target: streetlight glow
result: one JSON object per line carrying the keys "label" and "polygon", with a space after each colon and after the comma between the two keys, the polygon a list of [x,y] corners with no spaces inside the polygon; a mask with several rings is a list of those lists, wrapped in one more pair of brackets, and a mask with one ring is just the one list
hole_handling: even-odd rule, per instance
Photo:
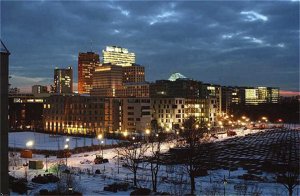
{"label": "streetlight glow", "polygon": [[66,142],[69,142],[71,140],[68,138],[66,138]]}
{"label": "streetlight glow", "polygon": [[148,136],[150,134],[150,130],[148,129],[146,129],[145,132]]}
{"label": "streetlight glow", "polygon": [[96,137],[100,140],[104,137],[102,136],[104,135],[100,134]]}
{"label": "streetlight glow", "polygon": [[67,149],[69,148],[69,145],[67,144],[65,144],[64,148]]}
{"label": "streetlight glow", "polygon": [[26,144],[26,147],[32,147],[34,143],[31,139],[30,142],[29,140]]}

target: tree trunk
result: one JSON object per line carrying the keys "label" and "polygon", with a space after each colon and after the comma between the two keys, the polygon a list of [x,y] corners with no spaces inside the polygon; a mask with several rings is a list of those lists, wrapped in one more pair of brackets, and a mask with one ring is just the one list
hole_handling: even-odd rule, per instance
{"label": "tree trunk", "polygon": [[191,195],[193,195],[195,191],[195,179],[193,174],[190,175],[191,185]]}
{"label": "tree trunk", "polygon": [[288,190],[289,192],[289,196],[292,196],[293,192],[293,188],[291,187],[290,186]]}
{"label": "tree trunk", "polygon": [[134,175],[134,185],[136,188],[137,184],[136,173],[138,172],[134,171],[133,173]]}
{"label": "tree trunk", "polygon": [[153,187],[153,191],[156,192],[157,192],[157,174],[154,174],[154,178]]}

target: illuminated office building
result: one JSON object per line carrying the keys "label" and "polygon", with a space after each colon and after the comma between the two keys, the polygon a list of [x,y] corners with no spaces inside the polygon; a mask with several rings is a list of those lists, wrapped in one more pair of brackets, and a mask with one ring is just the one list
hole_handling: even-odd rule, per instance
{"label": "illuminated office building", "polygon": [[93,76],[96,66],[97,68],[100,64],[100,62],[99,55],[93,52],[89,52],[85,53],[79,53],[78,60],[78,93],[81,94],[89,94],[91,89],[92,89],[93,80]]}
{"label": "illuminated office building", "polygon": [[222,108],[224,112],[228,112],[232,106],[237,105],[252,105],[271,104],[275,104],[279,102],[279,88],[267,87],[240,87],[234,86],[236,87],[227,86],[229,87],[223,86],[222,89]]}
{"label": "illuminated office building", "polygon": [[54,92],[57,93],[65,93],[63,94],[73,93],[73,72],[72,67],[67,67],[69,68],[63,69],[55,68],[54,73]]}
{"label": "illuminated office building", "polygon": [[245,90],[245,104],[248,105],[257,105],[267,103],[278,103],[279,99],[279,88],[263,87],[246,87]]}
{"label": "illuminated office building", "polygon": [[117,90],[122,88],[123,86],[123,71],[122,67],[114,65],[110,63],[105,63],[107,64],[103,64],[95,69],[94,75],[93,78],[93,87],[91,90],[90,94],[93,95],[107,97],[116,97],[116,92]]}
{"label": "illuminated office building", "polygon": [[111,63],[115,65],[121,66],[123,67],[130,66],[135,63],[135,54],[128,51],[128,49],[119,47],[117,46],[107,46],[105,50],[101,51],[103,52],[103,63]]}

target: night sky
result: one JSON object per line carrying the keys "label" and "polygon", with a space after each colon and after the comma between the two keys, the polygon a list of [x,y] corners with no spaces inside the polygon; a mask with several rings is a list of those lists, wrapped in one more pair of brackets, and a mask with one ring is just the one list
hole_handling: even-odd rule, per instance
{"label": "night sky", "polygon": [[78,53],[92,50],[102,55],[102,50],[108,45],[115,45],[127,48],[131,51],[136,53],[136,62],[146,67],[147,81],[154,81],[160,79],[167,79],[173,72],[179,72],[188,77],[205,82],[226,85],[253,86],[274,86],[286,91],[299,91],[299,1],[285,1],[275,2],[261,1],[253,2],[243,1],[221,2],[217,1],[213,2],[196,1],[186,2],[181,1],[169,2],[105,1],[100,2],[90,1],[54,1],[50,2],[42,1],[23,2],[19,1],[1,1],[1,38],[11,52],[10,61],[10,74],[12,78],[10,82],[13,87],[18,87],[25,91],[35,84],[53,84],[53,68],[73,65],[75,83],[77,83],[77,61]]}

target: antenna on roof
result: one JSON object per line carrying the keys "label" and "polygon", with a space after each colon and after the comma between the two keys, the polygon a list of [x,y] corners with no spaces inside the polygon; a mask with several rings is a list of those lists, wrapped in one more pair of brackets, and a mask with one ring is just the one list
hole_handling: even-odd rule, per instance
{"label": "antenna on roof", "polygon": [[92,48],[92,40],[90,40],[90,41],[91,53],[93,51]]}

